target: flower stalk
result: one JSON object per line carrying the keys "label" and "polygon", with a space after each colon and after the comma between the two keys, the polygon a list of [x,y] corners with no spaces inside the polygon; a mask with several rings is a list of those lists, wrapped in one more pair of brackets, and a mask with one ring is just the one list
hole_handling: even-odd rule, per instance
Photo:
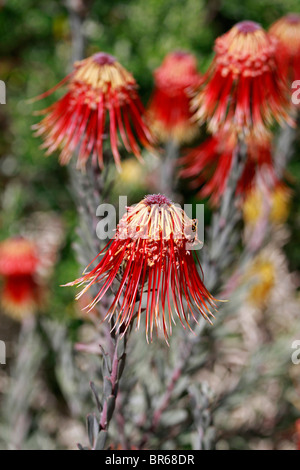
{"label": "flower stalk", "polygon": [[[108,177],[109,171],[109,164],[111,160],[108,149],[103,151],[103,161],[107,164],[102,172],[96,168],[92,168],[89,161],[85,173],[78,172],[74,165],[69,165],[73,193],[78,209],[80,224],[78,231],[80,240],[85,240],[85,243],[77,243],[76,248],[79,261],[84,266],[94,258],[99,250],[99,240],[96,234],[96,228],[98,221],[96,210],[100,203],[109,200],[109,192],[114,181]],[[109,424],[114,415],[119,388],[119,381],[122,375],[125,365],[127,341],[131,328],[127,330],[126,334],[122,335],[122,331],[116,332],[112,323],[103,326],[108,329],[107,339],[101,347],[103,359],[103,396],[99,396],[92,381],[91,388],[95,398],[100,416],[99,420],[92,416],[87,417],[88,434],[90,439],[91,449],[98,450],[105,448]],[[83,23],[88,9],[78,11],[76,2],[69,0],[69,11],[72,34],[72,62],[83,60],[85,42],[83,32]],[[98,309],[99,315],[101,319],[103,307],[108,301],[105,295]],[[122,411],[118,406],[117,413],[121,415]],[[80,444],[78,448],[83,448]]]}

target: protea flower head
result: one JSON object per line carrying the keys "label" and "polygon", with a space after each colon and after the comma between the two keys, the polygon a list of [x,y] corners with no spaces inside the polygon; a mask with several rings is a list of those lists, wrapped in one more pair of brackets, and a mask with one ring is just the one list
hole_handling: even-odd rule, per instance
{"label": "protea flower head", "polygon": [[120,170],[119,134],[127,151],[135,154],[137,158],[141,159],[140,149],[137,140],[146,147],[150,148],[153,141],[152,136],[143,117],[144,109],[137,92],[137,83],[131,74],[117,62],[116,58],[101,51],[86,59],[75,63],[73,72],[54,88],[37,98],[46,97],[60,87],[67,84],[67,93],[50,107],[40,112],[45,115],[42,121],[34,127],[37,136],[41,135],[44,139],[43,148],[47,149],[46,154],[50,154],[57,150],[61,150],[60,157],[61,164],[67,164],[76,148],[79,147],[78,160],[78,167],[83,169],[91,155],[94,162],[98,161],[100,168],[103,168],[103,141],[109,133],[111,148],[116,165]]}
{"label": "protea flower head", "polygon": [[282,73],[284,78],[292,81],[295,80],[300,79],[300,62],[299,58],[300,54],[300,14],[291,13],[283,17],[271,25],[271,26],[268,32],[278,40],[279,46],[277,52],[277,58],[279,65],[280,72]]}
{"label": "protea flower head", "polygon": [[[235,154],[238,150],[238,140],[235,133],[221,131],[216,134],[207,138],[208,139],[194,149],[190,151],[183,157],[179,161],[183,166],[180,172],[181,178],[191,178],[191,187],[196,188],[201,188],[198,194],[200,198],[210,197],[212,205],[217,205],[225,192],[230,174]],[[272,157],[271,144],[269,139],[260,140],[251,135],[246,138],[247,150],[247,158],[245,167],[240,177],[237,185],[236,194],[244,197],[251,189],[258,179],[267,187],[273,187],[277,180]]]}
{"label": "protea flower head", "polygon": [[260,25],[251,21],[244,21],[237,24],[225,34],[218,38],[215,43],[215,57],[205,77],[205,85],[194,98],[193,105],[195,116],[201,123],[208,121],[208,130],[213,134],[222,129],[236,132],[243,136],[251,132],[261,138],[266,134],[267,130],[275,120],[282,124],[286,121],[292,124],[288,112],[290,108],[290,101],[285,83],[281,79],[276,61],[277,45],[277,40],[265,32]]}
{"label": "protea flower head", "polygon": [[192,114],[190,109],[191,91],[196,89],[200,84],[202,79],[197,70],[196,58],[190,53],[183,51],[175,51],[168,54],[165,58],[162,64],[154,73],[155,85],[155,89],[150,100],[148,111],[149,118],[154,132],[161,141],[165,142],[172,139],[179,143],[188,142],[193,139],[198,131],[198,125],[192,121]]}
{"label": "protea flower head", "polygon": [[1,294],[1,304],[5,312],[10,316],[19,320],[35,312],[41,300],[41,291],[40,287],[36,281],[35,276],[39,261],[35,245],[30,241],[19,237],[8,239],[0,244],[0,275],[3,279],[3,284]]}
{"label": "protea flower head", "polygon": [[189,218],[182,209],[175,205],[163,195],[149,195],[136,205],[128,208],[128,212],[122,217],[118,225],[114,239],[99,255],[101,259],[96,267],[68,285],[86,285],[76,298],[80,298],[92,285],[99,285],[99,292],[88,307],[92,309],[102,298],[117,277],[120,282],[113,301],[105,318],[111,319],[116,313],[115,326],[125,332],[136,316],[138,329],[142,318],[145,317],[147,339],[152,341],[153,329],[161,329],[167,341],[172,332],[172,324],[177,316],[184,327],[190,327],[189,321],[191,316],[197,323],[199,313],[210,322],[211,310],[215,308],[215,300],[205,287],[192,253],[191,249],[200,244],[196,231],[196,221]]}

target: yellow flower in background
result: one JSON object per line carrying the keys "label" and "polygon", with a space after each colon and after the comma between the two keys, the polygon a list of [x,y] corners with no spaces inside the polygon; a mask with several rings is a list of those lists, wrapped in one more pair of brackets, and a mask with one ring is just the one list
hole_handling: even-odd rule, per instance
{"label": "yellow flower in background", "polygon": [[286,187],[281,185],[275,188],[272,194],[271,201],[270,221],[275,224],[281,224],[285,223],[288,217],[290,209],[291,195],[291,191]]}
{"label": "yellow flower in background", "polygon": [[122,172],[119,177],[120,181],[124,184],[129,185],[134,185],[141,186],[143,183],[143,172],[144,174],[143,168],[140,164],[136,159],[131,158],[124,161],[123,164],[122,168]]}
{"label": "yellow flower in background", "polygon": [[265,192],[257,187],[253,189],[246,198],[242,208],[244,223],[250,226],[255,226],[261,217],[262,218],[265,210],[268,217],[269,222],[276,225],[280,225],[286,222],[288,217],[290,208],[291,192],[285,185],[278,185],[270,192]]}
{"label": "yellow flower in background", "polygon": [[243,206],[243,218],[246,225],[256,225],[257,221],[258,221],[262,214],[262,208],[263,200],[261,191],[257,189],[253,189],[248,195],[245,200]]}
{"label": "yellow flower in background", "polygon": [[251,282],[251,286],[249,290],[248,298],[248,302],[258,307],[263,307],[268,300],[276,281],[276,268],[272,260],[268,259],[262,255],[258,255],[254,260],[252,264],[249,268],[246,274],[246,280]]}
{"label": "yellow flower in background", "polygon": [[[148,162],[144,165],[140,164],[135,157],[130,158],[126,159],[122,162],[122,172],[117,175],[115,183],[115,195],[117,198],[119,194],[127,194],[128,198],[134,200],[141,197],[144,193],[146,188],[148,187],[146,179],[149,168]],[[146,153],[146,159],[148,156]]]}

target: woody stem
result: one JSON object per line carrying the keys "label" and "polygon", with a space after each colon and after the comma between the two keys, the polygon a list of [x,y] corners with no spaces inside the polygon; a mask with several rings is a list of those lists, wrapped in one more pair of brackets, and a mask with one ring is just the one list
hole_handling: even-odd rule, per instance
{"label": "woody stem", "polygon": [[170,139],[166,144],[165,148],[165,152],[162,157],[162,161],[159,169],[160,173],[159,190],[160,193],[170,198],[171,200],[175,198],[175,191],[177,180],[175,177],[175,163],[179,153],[179,149],[178,145],[174,140]]}

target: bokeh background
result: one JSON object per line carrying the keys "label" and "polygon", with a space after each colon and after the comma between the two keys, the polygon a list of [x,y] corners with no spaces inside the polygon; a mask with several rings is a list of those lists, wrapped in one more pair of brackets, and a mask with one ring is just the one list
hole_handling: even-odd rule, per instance
{"label": "bokeh background", "polygon": [[[97,370],[97,359],[79,355],[73,365],[72,353],[75,342],[90,334],[89,327],[74,300],[74,289],[59,287],[77,276],[80,270],[73,247],[78,240],[76,204],[72,196],[67,168],[60,166],[56,156],[45,157],[39,140],[33,137],[31,127],[39,118],[32,113],[44,106],[27,101],[51,88],[63,78],[70,69],[71,53],[71,36],[68,12],[63,1],[15,0],[1,0],[0,5],[0,77],[7,85],[7,105],[0,105],[0,190],[1,194],[0,241],[21,233],[45,240],[45,250],[51,246],[53,251],[53,261],[45,280],[47,301],[35,330],[20,338],[20,325],[0,311],[0,338],[7,342],[7,364],[0,366],[0,404],[2,411],[0,425],[0,447],[51,448],[75,448],[76,442],[85,439],[85,414],[94,409],[87,386],[89,375]],[[292,190],[292,197],[281,240],[279,254],[277,248],[265,253],[265,260],[275,259],[277,282],[272,284],[274,298],[261,308],[248,307],[236,296],[235,307],[226,317],[226,323],[216,325],[216,346],[210,361],[198,377],[207,382],[220,401],[214,401],[217,448],[280,448],[297,449],[296,421],[300,413],[300,366],[293,365],[290,360],[292,340],[300,336],[299,302],[297,290],[300,261],[299,229],[300,225],[300,168],[298,139],[288,169],[288,184]],[[288,12],[300,12],[299,1],[219,0],[210,1],[198,0],[151,0],[107,1],[95,0],[84,26],[87,39],[87,56],[101,49],[115,55],[124,66],[133,73],[139,85],[142,99],[146,105],[153,88],[153,70],[158,67],[166,54],[175,49],[185,49],[196,55],[200,72],[205,71],[213,55],[212,49],[215,38],[225,32],[238,21],[249,19],[260,23],[267,28],[274,21]],[[128,156],[122,173],[112,191],[114,195],[127,194],[131,204],[152,190],[151,162],[147,172]],[[15,382],[14,369],[20,344],[34,357],[18,366],[24,382]],[[23,434],[14,438],[12,429],[22,414]],[[13,399],[19,403],[19,417],[9,413],[8,396],[13,410]],[[195,202],[195,194],[184,190],[185,202]],[[190,448],[188,432],[181,445]],[[231,384],[218,395],[221,385],[226,388],[224,376]],[[258,386],[257,380],[263,376],[269,379]],[[210,208],[206,205],[206,220],[210,220]],[[243,367],[246,363],[248,368],[245,375]]]}

